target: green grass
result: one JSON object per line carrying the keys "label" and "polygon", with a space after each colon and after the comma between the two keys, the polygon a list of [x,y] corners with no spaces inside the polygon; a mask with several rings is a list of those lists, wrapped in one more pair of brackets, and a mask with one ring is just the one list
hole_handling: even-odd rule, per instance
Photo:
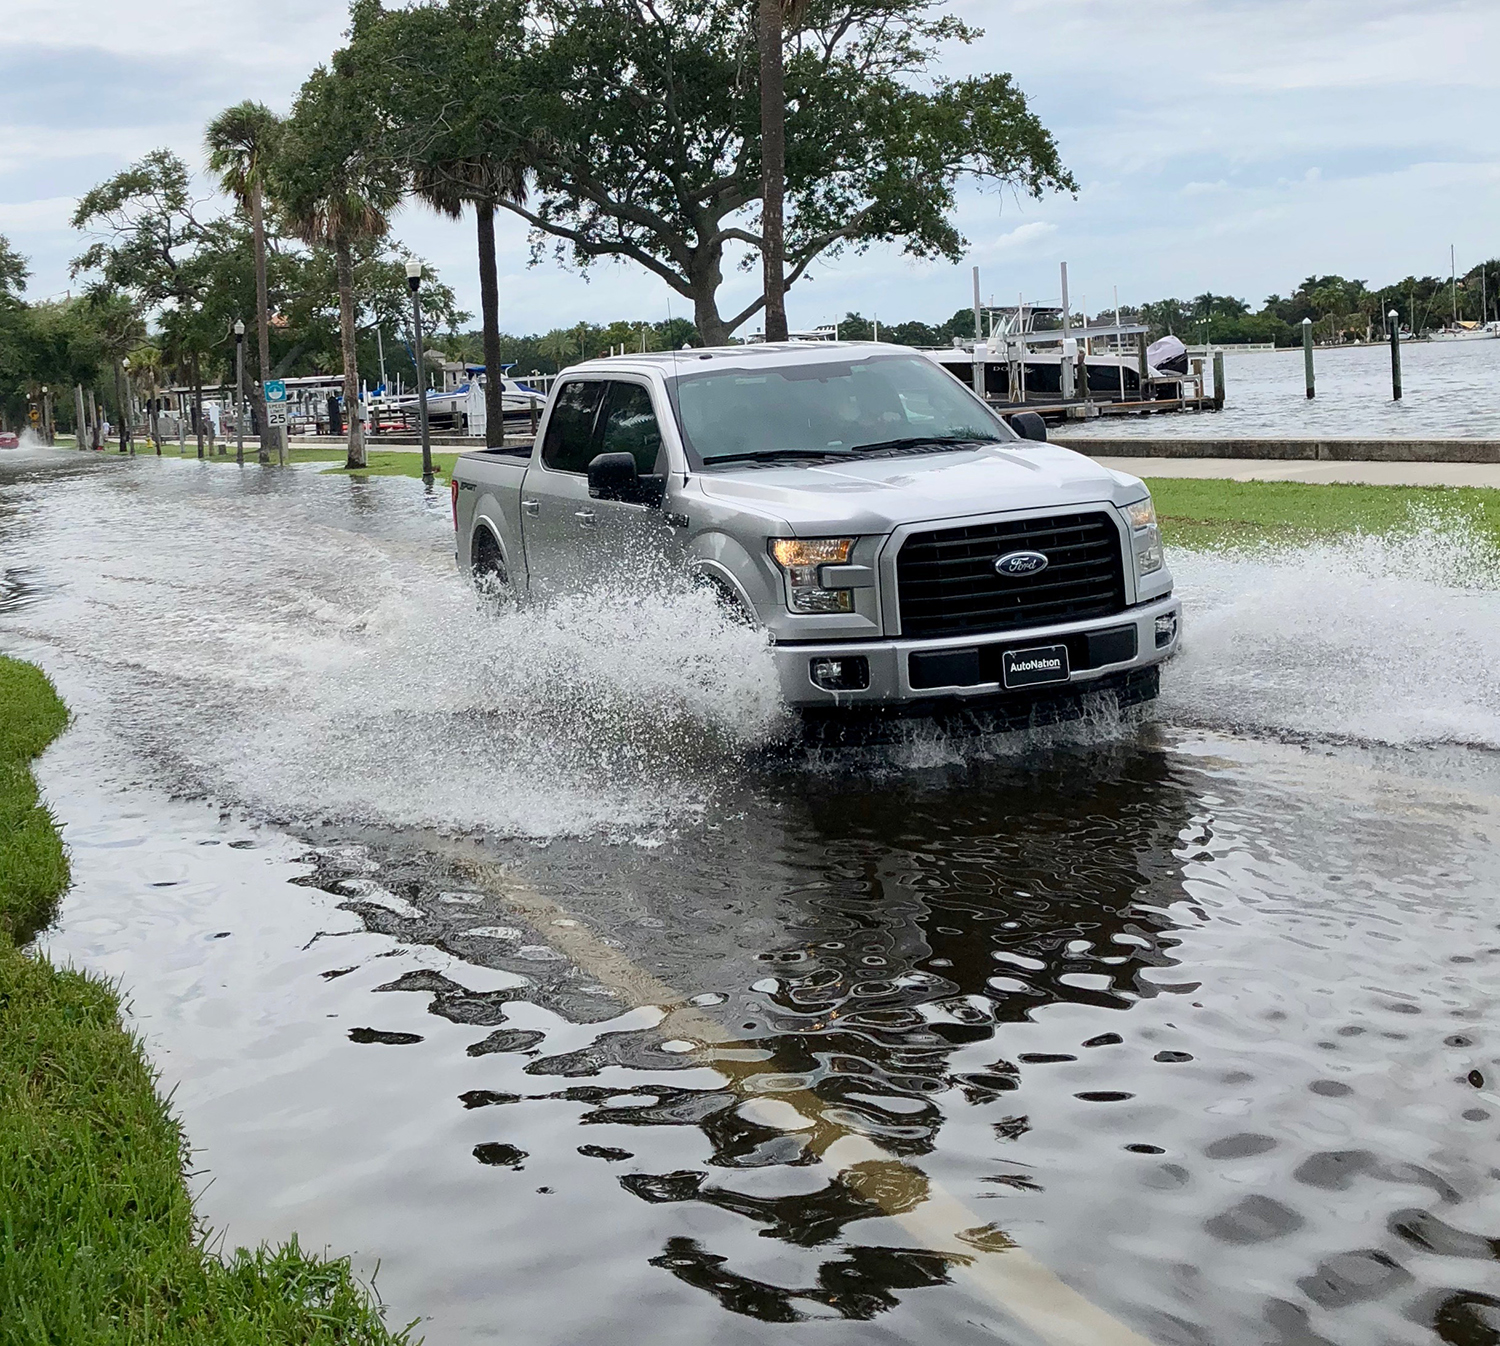
{"label": "green grass", "polygon": [[[367,466],[363,469],[348,470],[343,467],[348,457],[344,448],[311,448],[294,446],[291,450],[291,463],[329,463],[323,475],[370,476],[397,476],[422,477],[420,451],[367,450]],[[453,464],[459,455],[455,452],[432,452],[435,474],[446,480],[451,475]],[[218,464],[235,464],[233,445],[226,456],[214,455],[211,461]],[[257,450],[246,444],[246,463],[257,463]],[[167,456],[177,456],[174,444],[163,449]],[[196,448],[190,445],[186,457],[195,457]]]}
{"label": "green grass", "polygon": [[[322,475],[373,476],[404,476],[420,478],[422,474],[421,452],[404,452],[367,450],[367,468],[361,469],[329,468]],[[454,462],[460,455],[455,452],[433,452],[432,457],[435,473],[445,479],[451,477]],[[321,459],[299,459],[295,456],[301,452],[321,454],[321,450],[294,450],[294,461],[316,461]],[[341,463],[346,460],[346,455],[341,452],[333,456]]]}
{"label": "green grass", "polygon": [[69,871],[65,853],[49,813],[40,805],[29,763],[66,727],[68,713],[44,674],[31,665],[0,657],[0,942],[25,942],[50,921],[58,897],[68,884]]}
{"label": "green grass", "polygon": [[1413,531],[1440,520],[1466,524],[1500,549],[1500,490],[1479,488],[1407,487],[1284,482],[1239,482],[1211,479],[1153,478],[1146,481],[1156,503],[1166,543],[1191,549],[1251,546],[1266,543],[1294,545],[1355,534],[1396,534]]}
{"label": "green grass", "polygon": [[67,859],[49,816],[39,803],[29,764],[66,725],[67,712],[43,673],[29,665],[0,657],[0,1079],[0,1346],[196,1346],[203,1342],[235,1346],[374,1346],[407,1340],[389,1329],[346,1261],[309,1255],[293,1242],[221,1259],[205,1251],[205,1233],[194,1217],[184,1175],[189,1156],[183,1132],[160,1093],[138,1040],[122,1028],[118,996],[112,986],[23,953],[13,941],[46,925],[68,880]]}

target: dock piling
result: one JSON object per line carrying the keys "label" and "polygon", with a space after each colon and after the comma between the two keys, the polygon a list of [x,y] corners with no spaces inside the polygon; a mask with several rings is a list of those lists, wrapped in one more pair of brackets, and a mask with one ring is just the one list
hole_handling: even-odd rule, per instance
{"label": "dock piling", "polygon": [[1400,361],[1400,341],[1399,318],[1397,311],[1393,309],[1387,315],[1390,335],[1393,400],[1401,400],[1403,391]]}
{"label": "dock piling", "polygon": [[1213,405],[1215,410],[1223,410],[1225,395],[1224,354],[1223,350],[1214,350],[1212,364],[1213,386],[1214,384]]}
{"label": "dock piling", "polygon": [[1307,399],[1313,399],[1315,395],[1314,364],[1312,333],[1312,319],[1304,318],[1302,324],[1304,356],[1306,395]]}

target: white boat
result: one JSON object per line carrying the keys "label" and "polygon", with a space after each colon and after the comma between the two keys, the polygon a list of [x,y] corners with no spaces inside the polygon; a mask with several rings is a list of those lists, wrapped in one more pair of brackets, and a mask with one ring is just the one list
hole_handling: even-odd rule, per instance
{"label": "white boat", "polygon": [[[952,348],[923,352],[967,385],[982,388],[985,399],[998,404],[1045,404],[1066,401],[1135,402],[1196,397],[1196,380],[1188,372],[1188,351],[1175,337],[1154,344],[1148,356],[1146,384],[1142,388],[1139,354],[1128,347],[1149,330],[1140,324],[1036,329],[1037,314],[1059,318],[1062,308],[1030,305],[1011,308],[986,308],[992,333],[985,342],[956,342]],[[1082,354],[1087,376],[1087,392],[1075,386],[1071,399],[1065,397],[1065,382],[1077,382],[1063,371],[1065,341]],[[975,376],[975,365],[983,365],[982,384]]]}
{"label": "white boat", "polygon": [[1493,322],[1486,324],[1460,321],[1457,325],[1429,332],[1427,337],[1436,341],[1465,341],[1500,338],[1500,323]]}
{"label": "white boat", "polygon": [[[429,417],[453,418],[454,430],[470,436],[484,436],[487,423],[487,406],[485,398],[486,375],[481,372],[475,374],[466,382],[445,390],[426,389],[426,403]],[[502,381],[502,404],[504,417],[530,420],[533,411],[539,418],[546,402],[545,394],[523,382],[506,377]],[[414,420],[418,409],[418,399],[415,393],[398,396],[387,396],[373,399],[373,411],[378,424],[385,417],[397,415]]]}

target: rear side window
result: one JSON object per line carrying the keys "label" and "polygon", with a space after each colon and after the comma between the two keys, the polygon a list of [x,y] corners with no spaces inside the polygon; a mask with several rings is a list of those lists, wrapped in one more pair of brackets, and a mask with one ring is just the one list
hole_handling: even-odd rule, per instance
{"label": "rear side window", "polygon": [[601,381],[571,381],[563,385],[549,419],[541,456],[544,466],[556,471],[585,473],[594,454],[592,449],[594,421],[605,386]]}
{"label": "rear side window", "polygon": [[599,448],[599,453],[628,452],[635,458],[638,472],[643,476],[656,473],[662,441],[649,390],[641,385],[617,382],[611,385]]}

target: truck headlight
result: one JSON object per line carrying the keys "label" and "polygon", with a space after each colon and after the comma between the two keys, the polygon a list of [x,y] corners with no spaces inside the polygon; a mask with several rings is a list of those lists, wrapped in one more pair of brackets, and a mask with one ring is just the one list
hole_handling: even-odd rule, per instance
{"label": "truck headlight", "polygon": [[792,611],[810,613],[837,613],[854,611],[853,590],[848,588],[825,588],[821,581],[821,566],[846,564],[854,546],[854,539],[782,539],[770,540],[769,552],[788,578],[788,605]]}
{"label": "truck headlight", "polygon": [[1163,551],[1154,503],[1149,495],[1143,499],[1129,504],[1124,507],[1132,528],[1133,545],[1137,574],[1143,576],[1161,569],[1164,563]]}

